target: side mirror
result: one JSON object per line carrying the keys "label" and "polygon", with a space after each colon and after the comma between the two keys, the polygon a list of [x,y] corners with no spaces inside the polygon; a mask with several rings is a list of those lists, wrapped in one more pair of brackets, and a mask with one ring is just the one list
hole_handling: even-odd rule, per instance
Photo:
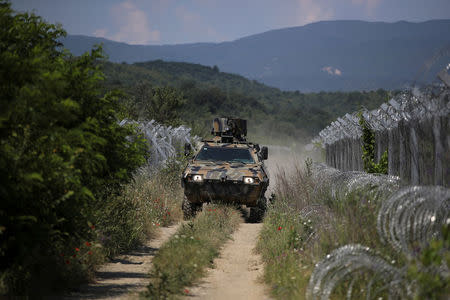
{"label": "side mirror", "polygon": [[268,148],[264,146],[264,147],[261,148],[261,156],[263,160],[267,160],[268,158]]}
{"label": "side mirror", "polygon": [[184,155],[186,156],[190,156],[188,155],[192,152],[191,151],[192,148],[190,143],[185,143],[184,148]]}

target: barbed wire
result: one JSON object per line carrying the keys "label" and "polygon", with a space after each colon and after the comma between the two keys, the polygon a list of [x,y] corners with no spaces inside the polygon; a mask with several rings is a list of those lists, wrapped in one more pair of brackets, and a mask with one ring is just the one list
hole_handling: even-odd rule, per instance
{"label": "barbed wire", "polygon": [[[411,295],[411,289],[406,280],[406,269],[396,267],[375,253],[369,248],[355,243],[355,245],[346,245],[333,251],[317,264],[310,278],[306,293],[306,299],[320,299],[325,300],[329,299],[331,294],[338,284],[349,279],[350,283],[347,289],[347,299],[351,299],[353,292],[354,283],[365,276],[372,278],[369,280],[365,279],[364,290],[367,299],[376,299],[380,292],[387,292],[392,299],[396,299],[405,298]],[[378,284],[374,285],[375,281]]]}
{"label": "barbed wire", "polygon": [[393,195],[386,201],[382,205],[377,218],[377,228],[381,241],[389,244],[399,252],[403,253],[409,258],[416,257],[429,242],[432,238],[442,238],[441,233],[442,226],[450,222],[450,190],[439,186],[414,186],[412,187],[405,187]]}
{"label": "barbed wire", "polygon": [[[328,299],[335,288],[342,282],[347,282],[347,299],[352,298],[354,284],[358,281],[358,287],[363,286],[366,299],[377,299],[380,293],[387,294],[389,298],[395,299],[402,298],[411,298],[418,293],[417,283],[407,276],[408,261],[417,261],[433,240],[442,240],[444,226],[450,225],[450,189],[440,186],[399,186],[398,180],[391,176],[383,175],[376,175],[351,171],[343,172],[325,165],[315,163],[312,167],[312,175],[319,184],[319,188],[328,190],[336,200],[358,189],[366,190],[369,194],[377,190],[378,199],[381,203],[381,207],[377,214],[377,231],[382,242],[391,246],[393,250],[405,256],[407,263],[403,266],[396,266],[395,262],[365,246],[356,244],[345,245],[331,252],[316,265],[310,278],[306,294],[307,299]],[[434,274],[448,280],[450,273],[444,259],[440,265],[418,265],[419,271]],[[442,254],[449,251],[448,246],[444,246]]]}
{"label": "barbed wire", "polygon": [[138,170],[138,172],[150,175],[156,170],[165,165],[169,158],[172,158],[182,151],[185,144],[185,142],[194,146],[201,140],[198,136],[191,136],[191,129],[183,125],[176,127],[162,125],[153,120],[149,121],[138,121],[125,119],[118,123],[122,126],[129,124],[135,125],[138,134],[142,134],[146,141],[147,149],[147,163]]}
{"label": "barbed wire", "polygon": [[450,87],[439,85],[436,91],[436,86],[430,86],[422,89],[414,88],[403,92],[384,103],[377,109],[369,111],[364,109],[339,118],[321,131],[311,142],[314,145],[324,148],[326,152],[326,163],[331,166],[343,171],[363,171],[362,150],[362,131],[359,123],[360,113],[369,127],[375,133],[375,160],[379,162],[386,149],[388,158],[388,174],[401,177],[407,183],[415,185],[421,184],[450,185],[450,174],[445,169],[446,165],[450,164],[449,146],[448,140],[450,105]]}

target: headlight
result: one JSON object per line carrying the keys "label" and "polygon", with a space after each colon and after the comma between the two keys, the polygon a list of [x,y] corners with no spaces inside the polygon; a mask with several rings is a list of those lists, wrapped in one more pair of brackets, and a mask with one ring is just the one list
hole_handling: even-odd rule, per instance
{"label": "headlight", "polygon": [[193,175],[193,181],[198,182],[202,182],[203,180],[203,179],[202,175]]}
{"label": "headlight", "polygon": [[248,184],[252,184],[254,183],[254,179],[251,177],[244,177],[244,183]]}

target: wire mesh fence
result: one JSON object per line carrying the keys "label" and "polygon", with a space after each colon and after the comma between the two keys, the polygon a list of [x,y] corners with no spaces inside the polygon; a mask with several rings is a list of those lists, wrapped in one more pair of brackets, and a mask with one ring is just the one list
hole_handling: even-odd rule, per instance
{"label": "wire mesh fence", "polygon": [[[413,184],[449,186],[450,178],[450,134],[450,121],[449,117],[450,107],[450,87],[442,85],[437,87],[433,86],[420,90],[416,88],[402,93],[383,104],[377,109],[370,111],[364,110],[360,112],[370,128],[375,134],[375,160],[379,161],[384,152],[388,150],[388,174],[398,176],[406,183]],[[362,132],[359,122],[359,111],[339,118],[324,129],[319,134],[311,143],[320,144],[325,148],[327,164],[342,171],[363,171],[362,150]]]}

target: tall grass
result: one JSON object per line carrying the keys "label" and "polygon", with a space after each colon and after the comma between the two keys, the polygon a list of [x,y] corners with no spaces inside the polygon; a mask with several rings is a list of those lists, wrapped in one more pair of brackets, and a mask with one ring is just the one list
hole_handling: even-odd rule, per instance
{"label": "tall grass", "polygon": [[[264,278],[265,282],[271,286],[272,295],[278,299],[295,299],[304,298],[310,277],[317,263],[335,249],[348,244],[362,244],[378,251],[393,261],[399,262],[402,258],[390,248],[382,244],[378,238],[376,226],[376,215],[381,202],[377,200],[383,194],[373,192],[370,187],[355,189],[346,193],[333,193],[322,183],[313,177],[310,169],[303,170],[298,164],[292,173],[279,172],[275,189],[275,202],[268,210],[257,248],[266,264]],[[339,298],[344,297],[346,289],[337,289],[335,296]]]}
{"label": "tall grass", "polygon": [[103,250],[107,256],[112,256],[118,253],[131,249],[146,240],[155,236],[159,227],[163,226],[167,226],[182,218],[181,207],[181,203],[183,196],[183,192],[180,185],[175,185],[171,176],[165,174],[166,170],[164,169],[156,173],[152,179],[140,174],[136,176],[134,182],[124,187],[123,193],[113,198],[101,208],[96,216],[97,223],[95,224],[99,241],[103,245]]}
{"label": "tall grass", "polygon": [[299,299],[304,295],[308,280],[308,276],[311,272],[313,265],[308,259],[304,259],[305,246],[310,241],[312,227],[310,222],[305,222],[299,216],[296,210],[288,206],[286,202],[276,201],[269,209],[264,220],[263,228],[260,234],[256,249],[262,256],[265,266],[264,281],[271,286],[272,296],[278,299]]}

